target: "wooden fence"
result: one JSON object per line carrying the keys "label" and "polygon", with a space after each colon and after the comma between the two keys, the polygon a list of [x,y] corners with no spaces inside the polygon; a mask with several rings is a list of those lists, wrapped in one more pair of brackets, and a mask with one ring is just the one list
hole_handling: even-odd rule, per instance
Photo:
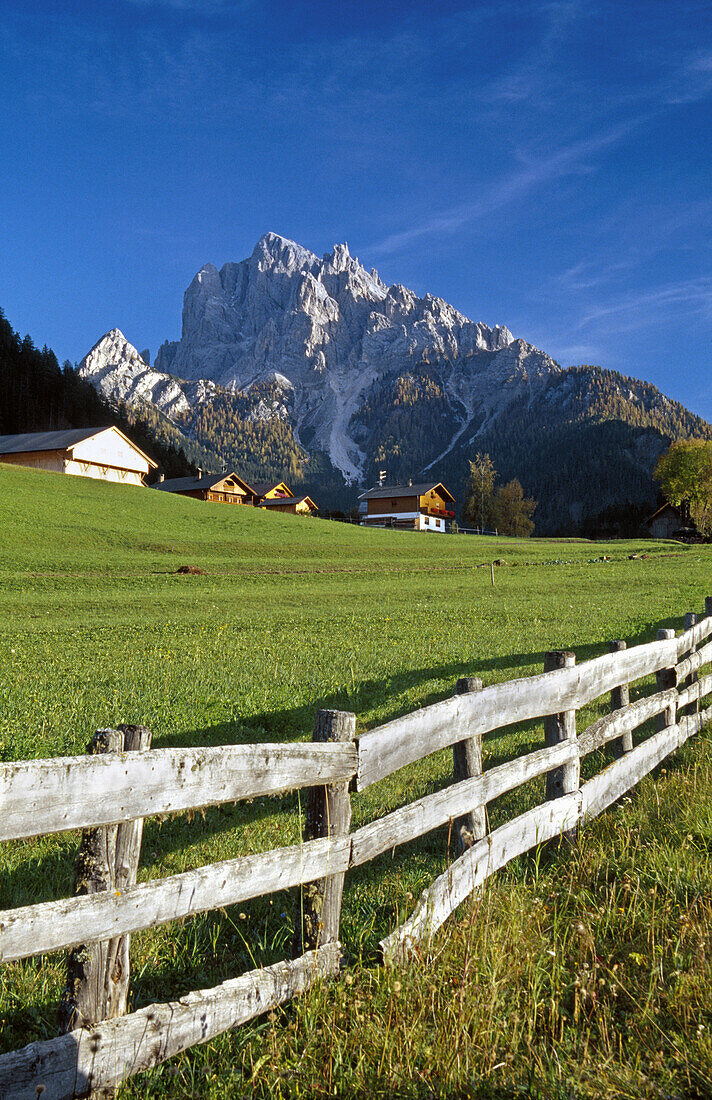
{"label": "wooden fence", "polygon": [[[708,597],[703,618],[688,613],[681,636],[670,629],[659,630],[657,641],[629,648],[621,641],[611,643],[610,652],[577,665],[573,652],[549,652],[543,674],[483,687],[478,679],[459,680],[455,695],[356,736],[354,714],[320,710],[312,743],[150,750],[150,733],[140,726],[98,731],[87,756],[0,763],[0,841],[82,828],[75,894],[71,898],[0,911],[0,959],[5,962],[68,949],[68,986],[60,1010],[61,1035],[0,1056],[0,1095],[8,1100],[48,1100],[110,1094],[118,1082],[291,999],[320,976],[337,974],[342,962],[338,928],[346,871],[450,822],[461,853],[422,895],[409,919],[381,942],[384,962],[392,964],[421,949],[459,904],[500,867],[539,844],[563,834],[571,838],[580,824],[612,804],[712,717],[699,702],[712,691],[712,676],[698,673],[711,660],[712,608]],[[300,885],[300,954],[294,959],[259,969],[166,1004],[155,1004],[127,1014],[129,935],[143,929]],[[206,865],[196,870],[135,884],[144,817],[287,792],[309,787],[302,844]],[[361,791],[402,768],[450,746],[453,750],[453,783],[351,832],[351,792]],[[482,737],[504,726],[544,718],[544,747],[482,771]],[[546,800],[489,832],[485,812],[489,802],[539,776],[546,776]],[[577,734],[576,711],[610,692],[610,711]],[[606,745],[612,760],[591,778],[580,782],[581,759]],[[631,702],[628,685],[655,674],[656,690]],[[653,718],[656,729],[634,744],[633,732]]]}

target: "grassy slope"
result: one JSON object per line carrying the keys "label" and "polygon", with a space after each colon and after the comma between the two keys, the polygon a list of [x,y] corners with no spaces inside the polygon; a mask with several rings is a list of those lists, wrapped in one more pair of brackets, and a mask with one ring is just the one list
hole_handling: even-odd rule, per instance
{"label": "grassy slope", "polygon": [[[158,745],[309,738],[314,712],[320,705],[355,710],[361,729],[451,693],[456,676],[477,672],[488,682],[539,671],[546,648],[575,648],[580,660],[604,650],[612,636],[644,641],[711,593],[709,549],[660,544],[552,542],[419,537],[182,500],[164,494],[0,467],[0,577],[5,615],[0,626],[0,751],[5,759],[80,751],[94,728],[123,721],[148,723]],[[332,1089],[421,1093],[427,1088],[453,1095],[503,1060],[491,1087],[542,1082],[544,1091],[573,1078],[582,1095],[596,1095],[592,1081],[630,1081],[631,1095],[640,1095],[646,1079],[685,1092],[692,1063],[712,1077],[709,1046],[696,1024],[712,1025],[709,1009],[685,1008],[689,1018],[664,1023],[671,1037],[652,1049],[654,1029],[603,1023],[574,1001],[582,958],[546,955],[569,938],[572,913],[615,945],[662,921],[661,942],[677,943],[691,898],[696,899],[688,945],[674,967],[703,999],[710,987],[709,939],[710,760],[698,742],[681,756],[675,778],[662,782],[658,818],[652,810],[652,787],[630,807],[590,826],[581,854],[554,869],[519,860],[485,895],[487,917],[443,937],[447,952],[434,972],[409,971],[401,978],[408,997],[393,990],[393,979],[370,968],[377,942],[447,858],[446,830],[349,876],[342,938],[356,960],[356,1001],[374,1008],[355,1036],[346,1025],[354,994],[343,982],[315,994],[285,1014],[285,1026],[262,1023],[191,1053],[126,1089],[129,1095],[225,1095],[242,1089],[263,1053],[267,1028],[273,1068],[256,1074],[256,1086],[304,1096],[322,1089],[321,1058],[332,1059]],[[288,953],[293,924],[294,897],[258,900],[241,913],[216,914],[134,937],[134,1003],[173,997]],[[147,878],[299,839],[298,801],[296,796],[147,825],[141,876]],[[0,996],[4,1050],[52,1032],[63,961],[53,958],[4,968]],[[69,892],[75,836],[4,846],[0,868],[0,906],[23,904]],[[445,783],[451,764],[444,752],[355,799],[356,824]],[[637,949],[630,979],[647,986],[650,1011],[659,1011],[658,971],[670,983],[663,957]],[[484,749],[491,762],[542,741],[534,725],[488,739]],[[660,881],[637,890],[635,915],[615,903],[623,878],[609,889],[609,863],[637,884],[651,862]],[[493,822],[541,796],[535,788],[493,806]],[[496,588],[481,563],[502,557],[510,564],[496,571]],[[468,973],[467,998],[453,998],[451,981]],[[463,1038],[456,1062],[448,1054],[455,1024]],[[207,576],[176,576],[180,564],[200,565]],[[678,814],[682,775],[688,776],[684,815]],[[325,1011],[333,1022],[326,1033],[313,1025]]]}

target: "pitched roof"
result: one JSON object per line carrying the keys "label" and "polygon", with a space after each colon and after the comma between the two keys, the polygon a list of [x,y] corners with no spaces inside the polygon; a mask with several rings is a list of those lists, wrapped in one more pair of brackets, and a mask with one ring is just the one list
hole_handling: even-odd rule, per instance
{"label": "pitched roof", "polygon": [[447,498],[454,501],[453,497],[441,482],[433,483],[429,482],[402,486],[377,486],[361,494],[358,499],[363,500],[402,496],[421,496],[437,488],[443,490],[443,495]]}
{"label": "pitched roof", "polygon": [[675,513],[680,518],[680,509],[668,502],[666,502],[644,522],[648,524],[669,510]]}
{"label": "pitched roof", "polygon": [[164,491],[174,492],[189,491],[200,489],[208,490],[228,479],[232,479],[236,481],[251,494],[255,494],[255,490],[238,475],[234,472],[230,473],[209,474],[199,477],[195,475],[181,478],[170,479],[154,485],[153,488]]}
{"label": "pitched roof", "polygon": [[66,449],[107,430],[107,426],[102,428],[90,428],[5,435],[0,436],[0,453],[5,454]]}
{"label": "pitched roof", "polygon": [[67,450],[86,440],[103,433],[112,430],[122,437],[130,446],[148,462],[151,467],[156,468],[156,463],[147,455],[115,425],[90,428],[0,436],[0,454],[21,453],[41,451]]}
{"label": "pitched roof", "polygon": [[260,502],[260,507],[272,507],[280,505],[282,506],[287,505],[294,506],[306,502],[313,508],[318,510],[318,507],[315,503],[309,496],[304,496],[299,498],[293,497],[286,497],[270,498]]}
{"label": "pitched roof", "polygon": [[[264,496],[271,491],[281,486],[283,486],[288,489],[285,482],[281,481],[274,482],[273,480],[269,482],[255,482],[252,486],[256,493],[260,496]],[[293,495],[290,490],[290,495],[293,496]]]}
{"label": "pitched roof", "polygon": [[685,514],[682,507],[666,502],[643,523],[648,527],[655,520],[660,517],[668,511],[673,513],[680,524],[682,528],[693,530],[697,527],[691,516]]}

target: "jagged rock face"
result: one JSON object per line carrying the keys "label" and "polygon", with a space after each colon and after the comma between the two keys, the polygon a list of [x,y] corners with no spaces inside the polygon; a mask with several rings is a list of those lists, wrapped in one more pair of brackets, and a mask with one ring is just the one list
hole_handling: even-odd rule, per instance
{"label": "jagged rock face", "polygon": [[[314,469],[312,491],[329,491],[340,509],[353,497],[323,462],[310,463],[310,456],[323,451],[351,486],[387,467],[390,477],[440,477],[462,496],[470,457],[480,450],[490,453],[502,478],[519,477],[527,493],[540,501],[536,515],[538,530],[552,532],[622,500],[653,502],[652,467],[667,438],[712,437],[712,428],[646,383],[594,367],[563,369],[546,354],[502,328],[472,322],[439,297],[420,297],[401,285],[385,286],[375,270],[368,271],[340,244],[322,259],[291,241],[267,233],[243,262],[201,268],[185,294],[181,340],[161,346],[153,366],[114,328],[83,359],[78,371],[111,400],[159,410],[205,460],[271,467],[269,475],[288,468],[305,483]],[[245,440],[259,440],[256,459]]]}
{"label": "jagged rock face", "polygon": [[[452,363],[454,395],[468,409],[472,403],[466,392],[479,376],[476,357],[480,352],[505,353],[514,342],[509,330],[471,321],[441,299],[428,295],[421,299],[402,285],[385,286],[375,270],[368,271],[340,244],[323,258],[271,232],[260,239],[249,259],[224,265],[220,271],[209,263],[195,276],[184,297],[181,341],[163,344],[156,358],[156,371],[189,379],[210,379],[222,386],[245,390],[277,371],[294,386],[294,415],[296,432],[308,433],[312,448],[326,451],[348,481],[358,481],[366,460],[352,435],[350,422],[368,388],[380,377],[405,370],[422,360]],[[527,356],[538,355],[544,369],[558,369],[550,358],[529,348]],[[514,360],[501,367],[507,374]]]}
{"label": "jagged rock face", "polygon": [[146,360],[126,339],[120,329],[114,329],[104,335],[78,365],[78,373],[93,384],[110,401],[122,401],[130,405],[146,404],[155,406],[172,420],[178,423],[190,416],[196,407],[203,403],[217,391],[215,383],[209,380],[186,382],[149,366]]}

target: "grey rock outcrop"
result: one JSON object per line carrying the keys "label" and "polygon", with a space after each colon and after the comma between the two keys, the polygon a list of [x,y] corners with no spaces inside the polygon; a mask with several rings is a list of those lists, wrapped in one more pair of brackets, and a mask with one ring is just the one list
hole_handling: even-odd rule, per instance
{"label": "grey rock outcrop", "polygon": [[427,294],[422,298],[398,283],[387,287],[374,269],[367,271],[342,243],[322,258],[291,241],[269,232],[258,241],[250,258],[220,268],[206,263],[194,277],[184,296],[181,340],[161,345],[152,368],[116,328],[105,335],[81,362],[79,370],[109,398],[154,405],[173,420],[184,421],[219,388],[248,393],[256,383],[276,380],[284,399],[268,405],[261,398],[252,415],[259,420],[274,416],[290,419],[297,439],[308,440],[309,450],[324,451],[349,483],[359,482],[367,462],[352,421],[370,390],[382,380],[407,372],[422,362],[437,364],[452,410],[451,439],[443,455],[487,427],[514,401],[542,386],[547,376],[561,370],[551,358],[512,335],[506,327],[473,322],[440,298]]}

